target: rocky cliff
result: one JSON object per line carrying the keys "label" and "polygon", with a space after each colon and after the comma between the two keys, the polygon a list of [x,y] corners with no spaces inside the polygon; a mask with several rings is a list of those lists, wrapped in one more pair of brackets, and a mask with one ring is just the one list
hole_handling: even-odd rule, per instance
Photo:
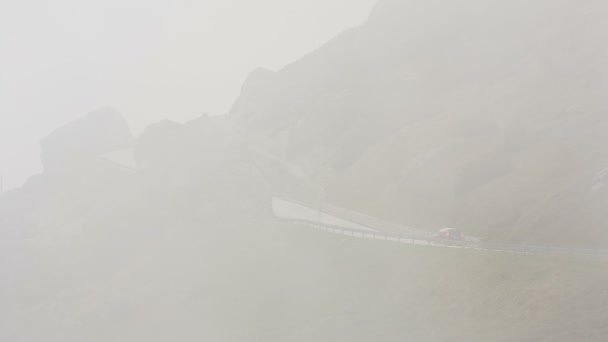
{"label": "rocky cliff", "polygon": [[384,1],[380,2],[366,23],[337,37],[318,50],[276,73],[258,71],[251,76],[231,114],[237,125],[264,136],[275,136],[278,144],[288,144],[286,158],[305,166],[311,178],[320,173],[333,175],[322,182],[330,188],[333,201],[408,224],[436,228],[452,224],[491,239],[579,244],[608,243],[604,223],[608,217],[601,208],[608,204],[603,180],[608,161],[605,132],[608,123],[606,95],[608,91],[608,45],[602,33],[607,31],[608,4],[601,1],[451,1]]}

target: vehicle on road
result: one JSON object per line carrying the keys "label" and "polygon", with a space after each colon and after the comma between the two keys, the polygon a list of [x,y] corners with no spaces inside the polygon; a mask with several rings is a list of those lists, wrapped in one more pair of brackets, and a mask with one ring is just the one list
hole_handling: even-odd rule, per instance
{"label": "vehicle on road", "polygon": [[464,239],[464,235],[460,230],[453,228],[446,227],[439,230],[435,237],[435,238],[439,239],[454,240],[461,241]]}

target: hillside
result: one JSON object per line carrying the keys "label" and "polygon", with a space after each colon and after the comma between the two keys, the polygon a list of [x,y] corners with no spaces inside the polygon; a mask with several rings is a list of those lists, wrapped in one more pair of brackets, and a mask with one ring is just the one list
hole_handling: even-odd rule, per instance
{"label": "hillside", "polygon": [[[0,198],[0,221],[11,236],[15,231],[60,226],[79,226],[94,217],[112,222],[125,213],[150,211],[171,221],[174,212],[163,208],[175,207],[181,217],[235,217],[229,213],[238,207],[246,217],[267,216],[269,197],[284,194],[316,200],[321,191],[326,201],[402,224],[431,230],[450,225],[489,240],[606,248],[608,244],[606,228],[608,197],[608,171],[606,96],[608,77],[604,59],[608,50],[603,36],[608,8],[604,2],[591,0],[580,2],[539,0],[523,2],[461,0],[447,4],[430,1],[399,1],[381,0],[366,23],[341,34],[318,50],[277,72],[260,69],[251,74],[229,116],[203,117],[181,125],[167,121],[151,125],[141,136],[133,138],[121,115],[110,109],[98,111],[55,131],[42,141],[44,172],[21,189]],[[106,153],[123,149],[132,150],[134,170],[127,171],[99,158]]]}
{"label": "hillside", "polygon": [[412,226],[432,232],[447,225],[489,241],[608,249],[608,135],[608,58],[608,3],[600,0],[454,0],[381,0],[366,23],[341,34],[326,45],[279,71],[260,69],[252,73],[229,114],[221,116],[204,115],[185,123],[161,120],[134,137],[120,113],[110,109],[96,111],[49,134],[41,143],[45,171],[29,180],[22,188],[0,195],[0,341],[417,341],[606,341],[607,261],[601,258],[524,255],[446,248],[431,249],[382,241],[350,239],[279,223],[272,217],[271,200],[276,195],[303,201],[322,200],[342,209],[333,212],[365,214],[393,222],[386,227]]}
{"label": "hillside", "polygon": [[1,293],[3,318],[0,322],[0,339],[10,341],[164,341],[177,338],[186,341],[208,340],[225,341],[457,341],[604,341],[607,333],[605,325],[608,297],[603,285],[608,279],[604,260],[529,256],[404,246],[396,243],[353,239],[295,227],[258,222],[247,225],[217,225],[210,229],[184,224],[164,232],[158,224],[152,225],[145,235],[122,235],[122,240],[111,239],[111,234],[61,247],[38,246],[30,258],[31,265],[16,280],[21,284]]}
{"label": "hillside", "polygon": [[608,203],[608,188],[604,187],[608,155],[606,148],[608,71],[605,63],[608,47],[602,33],[607,30],[608,5],[601,1],[481,1],[470,0],[452,1],[381,1],[366,24],[343,33],[320,49],[276,73],[260,70],[251,75],[231,113],[235,124],[250,134],[273,138],[285,158],[302,166],[309,176],[331,189],[330,196],[334,202],[403,223],[431,228],[452,225],[492,239],[579,245],[608,244],[604,223],[608,217],[603,209]]}

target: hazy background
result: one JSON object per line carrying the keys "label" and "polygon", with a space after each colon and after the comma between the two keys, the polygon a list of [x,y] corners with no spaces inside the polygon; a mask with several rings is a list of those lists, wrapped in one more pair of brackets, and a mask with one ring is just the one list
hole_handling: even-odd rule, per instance
{"label": "hazy background", "polygon": [[90,111],[105,106],[112,106],[124,114],[136,135],[147,124],[163,118],[186,120],[202,113],[219,114],[227,112],[235,99],[247,74],[259,66],[277,69],[315,49],[341,31],[364,21],[376,0],[235,0],[169,1],[111,0],[100,2],[26,0],[5,2],[0,5],[0,63],[3,67],[0,76],[0,175],[4,176],[4,189],[16,187],[40,169],[38,141],[53,129]]}
{"label": "hazy background", "polygon": [[19,3],[0,10],[1,53],[0,128],[1,172],[13,188],[43,164],[44,170],[20,188],[0,194],[0,341],[20,342],[195,341],[383,342],[406,341],[467,342],[608,341],[608,229],[608,39],[608,0],[379,0],[377,6],[365,1],[183,2],[99,2]]}

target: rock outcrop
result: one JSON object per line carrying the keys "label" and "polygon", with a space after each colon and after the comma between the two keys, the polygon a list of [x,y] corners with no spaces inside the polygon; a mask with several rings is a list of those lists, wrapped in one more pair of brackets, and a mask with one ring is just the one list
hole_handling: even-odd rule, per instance
{"label": "rock outcrop", "polygon": [[133,138],[126,122],[120,113],[110,108],[106,108],[92,112],[82,119],[70,123],[56,130],[41,141],[42,155],[42,160],[45,171],[52,172],[68,168],[84,160],[98,157],[102,154],[127,146],[131,143]]}

